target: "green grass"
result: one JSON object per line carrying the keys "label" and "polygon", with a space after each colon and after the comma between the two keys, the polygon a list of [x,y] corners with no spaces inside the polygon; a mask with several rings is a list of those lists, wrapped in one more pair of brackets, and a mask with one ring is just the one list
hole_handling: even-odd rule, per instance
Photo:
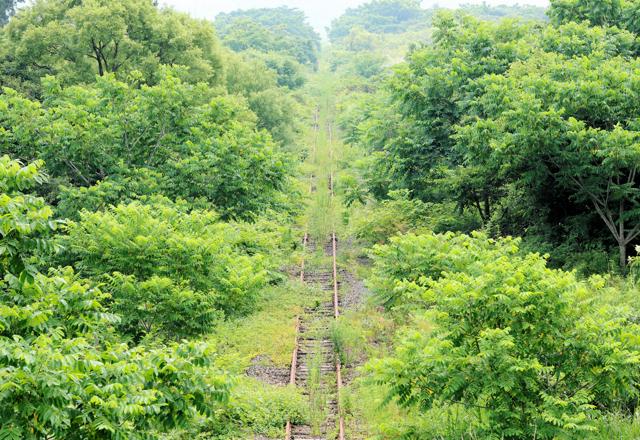
{"label": "green grass", "polygon": [[638,416],[632,417],[625,417],[617,415],[609,415],[611,416],[606,416],[599,420],[597,426],[598,430],[589,437],[594,440],[635,440],[640,439],[640,420]]}
{"label": "green grass", "polygon": [[295,342],[295,320],[303,311],[304,307],[311,304],[316,294],[315,290],[296,281],[292,281],[280,286],[272,287],[263,292],[257,311],[249,316],[244,318],[224,323],[217,328],[212,338],[217,342],[220,354],[217,360],[218,365],[232,372],[242,373],[250,366],[251,360],[258,356],[262,356],[272,362],[275,367],[289,367],[291,360],[291,355]]}
{"label": "green grass", "polygon": [[321,371],[322,359],[322,353],[318,350],[308,365],[309,370],[309,374],[307,386],[307,390],[309,393],[309,417],[312,433],[317,436],[321,434],[321,426],[326,418],[326,407],[327,397],[322,382],[322,375]]}

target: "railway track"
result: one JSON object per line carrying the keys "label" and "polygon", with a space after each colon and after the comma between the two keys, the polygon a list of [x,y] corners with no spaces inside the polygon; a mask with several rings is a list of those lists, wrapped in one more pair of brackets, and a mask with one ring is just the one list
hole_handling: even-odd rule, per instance
{"label": "railway track", "polygon": [[[306,309],[304,314],[297,320],[297,339],[292,359],[290,381],[293,385],[303,388],[303,394],[307,395],[311,405],[312,421],[307,425],[287,425],[286,440],[325,440],[331,438],[344,439],[344,422],[340,414],[341,367],[330,333],[331,324],[339,315],[340,308],[339,299],[340,282],[337,276],[337,267],[335,258],[337,253],[337,241],[334,233],[324,251],[329,250],[333,263],[329,270],[308,269],[302,266],[300,279],[309,284],[317,286],[323,294],[313,307]],[[316,245],[305,235],[305,247],[312,248]]]}
{"label": "railway track", "polygon": [[[310,403],[311,415],[308,425],[294,425],[287,422],[285,440],[345,440],[345,426],[341,411],[340,393],[342,386],[341,364],[331,337],[331,324],[340,316],[340,284],[337,266],[338,240],[334,229],[324,247],[325,254],[331,257],[331,267],[321,268],[311,268],[305,265],[304,257],[300,270],[300,281],[319,287],[321,294],[314,306],[306,309],[304,314],[297,319],[296,343],[292,356],[290,376],[290,384],[302,388]],[[317,246],[309,234],[305,233],[303,243],[305,255],[316,250]],[[319,107],[314,117],[314,128],[316,132],[316,144],[320,126]],[[330,196],[334,198],[334,180],[333,173],[329,173],[328,184]],[[333,135],[331,124],[327,123],[327,128],[330,146],[332,143]],[[315,191],[314,176],[312,176],[311,193]],[[333,148],[329,151],[333,159]]]}

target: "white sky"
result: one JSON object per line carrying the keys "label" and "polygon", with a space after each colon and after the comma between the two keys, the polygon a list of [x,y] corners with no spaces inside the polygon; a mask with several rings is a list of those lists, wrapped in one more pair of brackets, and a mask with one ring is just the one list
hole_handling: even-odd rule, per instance
{"label": "white sky", "polygon": [[[219,12],[228,12],[238,9],[243,9],[267,7],[287,6],[294,7],[304,10],[309,18],[310,23],[319,31],[324,34],[323,30],[330,24],[331,20],[341,15],[347,8],[357,6],[367,2],[367,0],[161,0],[161,3],[172,6],[178,10],[188,12],[195,17],[213,19]],[[455,7],[461,4],[482,4],[483,0],[423,0],[423,7],[429,7],[435,4],[444,7]],[[549,0],[484,0],[488,4],[494,5],[503,4],[511,5],[518,4],[528,4],[540,6],[548,6]]]}

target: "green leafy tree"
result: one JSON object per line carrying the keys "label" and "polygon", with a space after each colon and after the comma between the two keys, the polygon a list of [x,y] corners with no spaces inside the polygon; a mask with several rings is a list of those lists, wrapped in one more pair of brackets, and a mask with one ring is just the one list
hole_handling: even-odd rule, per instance
{"label": "green leafy tree", "polygon": [[[251,217],[272,205],[276,194],[288,185],[289,166],[287,158],[267,132],[257,129],[258,119],[248,108],[243,98],[235,96],[220,96],[203,84],[193,86],[181,80],[179,71],[168,69],[155,86],[139,86],[118,81],[111,75],[99,78],[94,85],[61,88],[57,80],[49,78],[46,82],[45,98],[42,103],[31,101],[8,89],[0,98],[2,137],[0,141],[2,149],[24,160],[44,159],[54,181],[69,187],[90,187],[99,183],[102,191],[110,187],[112,193],[103,195],[112,203],[119,197],[136,199],[131,193],[135,190],[144,192],[156,187],[158,192],[172,198],[183,198],[193,202],[200,200],[212,203],[227,217]],[[273,129],[289,115],[274,113],[263,123]],[[139,182],[121,191],[112,185],[127,180]],[[252,99],[259,100],[267,93],[269,89],[252,94]],[[63,191],[63,196],[70,196],[70,191]],[[65,201],[63,209],[70,210]]]}
{"label": "green leafy tree", "polygon": [[0,234],[1,238],[0,247],[0,273],[3,277],[8,274],[19,277],[21,282],[28,280],[33,281],[33,276],[36,272],[32,259],[39,253],[53,250],[50,244],[45,238],[46,234],[56,229],[59,223],[52,219],[53,211],[42,198],[24,192],[31,190],[36,186],[44,183],[47,177],[42,173],[43,162],[35,162],[25,166],[18,161],[12,160],[7,156],[0,156]]}
{"label": "green leafy tree", "polygon": [[435,406],[463,405],[477,413],[477,429],[486,438],[585,438],[594,428],[593,420],[599,412],[617,408],[618,402],[636,399],[635,382],[640,374],[638,353],[625,335],[637,332],[612,310],[602,310],[596,314],[586,314],[581,300],[598,295],[603,283],[595,278],[589,283],[577,281],[574,274],[547,268],[545,259],[536,254],[519,257],[517,241],[507,240],[495,242],[485,236],[431,235],[420,236],[400,236],[390,246],[377,247],[376,267],[383,271],[384,283],[373,283],[388,296],[409,305],[429,307],[423,318],[431,324],[432,331],[407,330],[399,341],[394,356],[372,364],[377,380],[389,387],[391,397],[402,405],[424,411]]}
{"label": "green leafy tree", "polygon": [[258,57],[263,59],[268,68],[276,72],[277,78],[277,85],[281,87],[286,87],[292,90],[300,89],[306,82],[306,78],[303,70],[303,66],[294,58],[288,55],[271,52]]}
{"label": "green leafy tree", "polygon": [[[59,262],[75,266],[80,274],[98,282],[105,282],[114,300],[114,310],[123,315],[123,330],[137,337],[149,333],[159,332],[174,339],[210,332],[223,311],[227,316],[238,316],[251,311],[258,295],[269,279],[267,269],[273,269],[266,253],[246,251],[246,240],[234,225],[220,222],[218,214],[208,211],[187,211],[188,207],[174,205],[165,201],[142,205],[136,202],[128,205],[119,205],[97,213],[82,212],[80,221],[67,225],[67,235],[59,237],[59,245],[66,250],[56,258]],[[275,242],[271,248],[273,254],[277,248]]]}
{"label": "green leafy tree", "polygon": [[114,1],[92,0],[77,2],[62,0],[41,0],[30,6],[22,9],[3,30],[4,49],[0,58],[3,83],[39,96],[41,90],[40,79],[47,75],[56,75],[61,83],[65,85],[92,82],[96,75],[114,74],[123,79],[135,71],[140,72],[144,81],[148,83],[156,83],[159,65],[180,65],[188,67],[188,77],[191,82],[203,81],[213,85],[221,81],[223,72],[221,54],[212,26],[204,21],[199,21],[169,9],[160,9],[149,0]]}
{"label": "green leafy tree", "polygon": [[563,24],[562,23],[587,21],[594,26],[614,26],[620,28],[626,29],[637,34],[640,34],[640,14],[640,3],[636,0],[552,0],[549,15],[555,23]]}
{"label": "green leafy tree", "polygon": [[38,274],[28,264],[47,250],[46,233],[55,227],[51,217],[53,211],[43,200],[25,192],[42,183],[44,176],[39,172],[40,164],[23,165],[6,157],[0,158],[1,216],[0,247],[3,251],[0,266],[2,277],[0,284],[0,438],[34,440],[43,438],[88,439],[145,439],[159,437],[159,433],[189,426],[204,415],[213,415],[216,408],[223,408],[229,394],[229,379],[210,365],[215,352],[204,344],[185,344],[149,349],[142,347],[132,348],[118,340],[112,328],[120,320],[104,307],[110,298],[93,285],[78,278],[70,268],[50,271],[48,275]]}
{"label": "green leafy tree", "polygon": [[[381,158],[387,165],[391,177],[399,186],[410,190],[414,196],[426,200],[436,200],[439,195],[433,194],[434,182],[442,181],[446,177],[442,170],[460,165],[461,159],[453,141],[454,128],[468,112],[470,103],[481,91],[474,85],[474,81],[486,75],[504,73],[514,61],[528,58],[533,48],[527,41],[534,30],[532,25],[509,21],[498,23],[482,22],[468,16],[443,13],[435,18],[434,45],[418,49],[409,54],[407,63],[397,68],[394,76],[390,81],[390,90],[401,117],[393,131],[384,134],[396,132],[394,136],[377,142],[386,154]],[[488,204],[490,194],[482,191],[462,193],[470,200],[459,200],[460,204],[473,206]]]}
{"label": "green leafy tree", "polygon": [[[532,58],[529,62],[514,66],[507,77],[487,79],[484,85],[488,91],[480,101],[479,112],[485,115],[460,130],[460,145],[467,147],[468,156],[493,182],[497,175],[504,181],[526,182],[540,207],[545,205],[545,194],[555,188],[557,193],[600,218],[619,248],[620,266],[624,269],[627,261],[626,252],[628,246],[640,233],[636,171],[638,159],[638,136],[636,120],[640,111],[633,96],[637,93],[633,73],[638,68],[637,61],[618,57],[607,60],[597,55],[568,59],[555,53]],[[552,176],[554,180],[550,183],[547,176]]]}
{"label": "green leafy tree", "polygon": [[228,65],[226,79],[227,87],[230,93],[241,95],[246,98],[248,106],[258,117],[257,127],[268,130],[276,140],[285,145],[290,145],[295,141],[295,136],[298,132],[297,122],[293,117],[299,110],[299,106],[292,94],[282,87],[277,87],[278,83],[282,81],[296,83],[296,78],[282,76],[278,71],[278,67],[269,67],[268,60],[273,59],[272,55],[278,56],[278,54],[259,54],[257,57],[254,51],[240,54],[233,54],[228,57]]}
{"label": "green leafy tree", "polygon": [[423,10],[420,5],[421,2],[416,0],[374,0],[356,8],[350,8],[340,17],[332,22],[329,32],[329,38],[334,42],[349,35],[354,27],[359,27],[367,31],[375,34],[380,33],[400,33],[406,31],[408,26],[414,25],[420,21],[427,19],[427,11]]}
{"label": "green leafy tree", "polygon": [[412,49],[406,63],[396,68],[386,87],[347,116],[347,140],[373,152],[366,176],[370,194],[383,200],[391,190],[409,189],[413,197],[429,202],[451,205],[459,213],[473,212],[486,228],[495,234],[519,235],[566,249],[553,263],[574,264],[568,256],[591,249],[618,246],[621,267],[626,263],[626,251],[637,237],[634,150],[636,108],[634,104],[635,88],[631,72],[636,68],[637,36],[622,27],[594,26],[587,22],[546,25],[542,23],[519,23],[508,19],[498,23],[479,21],[468,16],[442,13],[434,17],[434,44]]}
{"label": "green leafy tree", "polygon": [[233,50],[238,52],[252,49],[263,52],[274,52],[289,55],[304,65],[317,66],[320,43],[320,37],[308,23],[304,12],[294,8],[285,7],[242,10],[219,14],[215,21],[215,27],[223,42]]}

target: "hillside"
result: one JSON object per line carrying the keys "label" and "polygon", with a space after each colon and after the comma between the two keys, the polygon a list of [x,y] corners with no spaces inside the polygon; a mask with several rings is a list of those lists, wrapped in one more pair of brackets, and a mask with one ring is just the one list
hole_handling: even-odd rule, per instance
{"label": "hillside", "polygon": [[147,0],[40,1],[15,9],[15,2],[5,2],[0,57],[0,440],[356,439],[639,439],[637,407],[640,364],[638,287],[640,110],[638,1],[553,0],[548,11],[528,6],[465,6],[456,10],[424,9],[414,0],[372,0],[334,20],[325,44],[300,10],[287,7],[239,10],[204,21]]}

